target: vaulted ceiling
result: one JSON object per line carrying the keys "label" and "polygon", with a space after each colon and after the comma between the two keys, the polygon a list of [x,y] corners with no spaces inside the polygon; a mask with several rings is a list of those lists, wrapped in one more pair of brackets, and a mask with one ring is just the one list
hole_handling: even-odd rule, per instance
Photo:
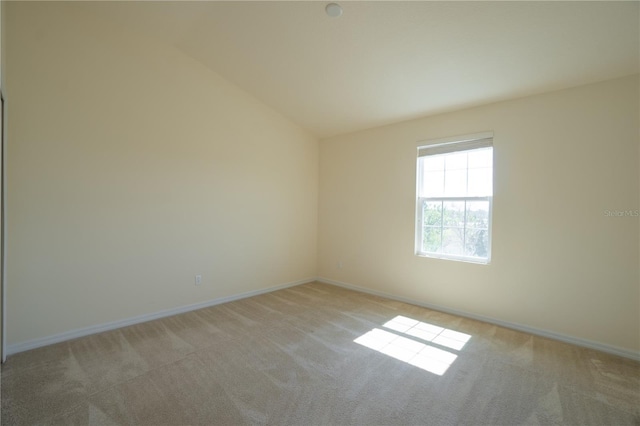
{"label": "vaulted ceiling", "polygon": [[321,138],[447,111],[630,75],[640,71],[640,2],[537,1],[503,2],[368,1],[340,2],[344,12],[338,19],[327,16],[324,9],[328,2],[305,1],[139,2],[85,2],[80,7],[118,25],[175,46],[292,120]]}

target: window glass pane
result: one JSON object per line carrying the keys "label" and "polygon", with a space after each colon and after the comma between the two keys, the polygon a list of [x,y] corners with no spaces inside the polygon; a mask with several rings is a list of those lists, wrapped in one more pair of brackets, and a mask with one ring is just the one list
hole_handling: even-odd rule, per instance
{"label": "window glass pane", "polygon": [[433,155],[429,156],[421,157],[423,162],[423,167],[425,171],[435,171],[444,170],[444,155]]}
{"label": "window glass pane", "polygon": [[441,227],[423,227],[423,235],[422,248],[423,252],[434,253],[439,253],[441,250]]}
{"label": "window glass pane", "polygon": [[479,261],[488,261],[490,249],[490,220],[491,200],[478,200],[473,197],[493,197],[493,148],[489,147],[435,155],[429,155],[418,158],[418,193],[422,203],[419,210],[421,224],[417,229],[417,252],[425,254],[433,254],[443,258]]}
{"label": "window glass pane", "polygon": [[462,152],[460,153],[456,153],[448,154],[444,155],[445,159],[445,165],[446,170],[458,170],[467,168],[467,152]]}
{"label": "window glass pane", "polygon": [[442,202],[438,201],[439,202],[425,202],[423,206],[423,225],[426,226],[438,226],[438,227],[442,225]]}
{"label": "window glass pane", "polygon": [[475,169],[469,169],[468,174],[468,196],[492,196],[492,169],[488,168],[477,168]]}
{"label": "window glass pane", "polygon": [[468,152],[468,166],[471,170],[471,168],[492,168],[493,152],[492,148],[482,148],[484,149],[479,149]]}
{"label": "window glass pane", "polygon": [[454,202],[443,202],[443,226],[449,226],[464,227],[465,201],[456,201]]}
{"label": "window glass pane", "polygon": [[445,172],[445,186],[444,195],[448,197],[458,197],[466,195],[467,185],[467,169],[455,170],[448,170],[448,168]]}
{"label": "window glass pane", "polygon": [[489,237],[489,231],[485,229],[467,229],[465,237],[465,255],[468,256],[484,258],[488,257]]}
{"label": "window glass pane", "polygon": [[463,255],[463,249],[464,229],[459,227],[444,227],[442,235],[442,253],[448,254],[459,255]]}
{"label": "window glass pane", "polygon": [[481,229],[488,229],[489,225],[489,201],[468,201],[466,204],[466,228]]}
{"label": "window glass pane", "polygon": [[421,191],[421,196],[426,197],[438,197],[443,195],[444,189],[444,170],[439,171],[425,172],[423,174],[423,181]]}

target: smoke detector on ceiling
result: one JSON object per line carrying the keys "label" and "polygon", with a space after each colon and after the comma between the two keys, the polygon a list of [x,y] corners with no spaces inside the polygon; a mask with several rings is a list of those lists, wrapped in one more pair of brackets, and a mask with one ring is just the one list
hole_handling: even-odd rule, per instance
{"label": "smoke detector on ceiling", "polygon": [[341,16],[343,12],[342,8],[339,4],[335,3],[329,3],[325,8],[326,14],[331,17],[335,18]]}

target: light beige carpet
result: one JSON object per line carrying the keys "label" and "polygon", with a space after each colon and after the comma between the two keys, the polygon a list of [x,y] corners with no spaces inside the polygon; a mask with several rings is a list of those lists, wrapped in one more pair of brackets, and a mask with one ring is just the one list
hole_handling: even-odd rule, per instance
{"label": "light beige carpet", "polygon": [[520,424],[631,425],[640,423],[640,364],[634,361],[423,308],[318,283],[313,283],[29,351],[12,356],[2,368],[2,425],[35,424],[85,425],[120,424],[134,425],[241,424],[304,425],[321,424],[410,425],[515,425]]}

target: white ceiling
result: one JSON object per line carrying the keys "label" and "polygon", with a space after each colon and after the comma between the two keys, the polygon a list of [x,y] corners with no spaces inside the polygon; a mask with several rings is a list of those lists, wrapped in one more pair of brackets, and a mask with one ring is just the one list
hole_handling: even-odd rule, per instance
{"label": "white ceiling", "polygon": [[629,75],[640,71],[640,2],[527,2],[342,1],[343,16],[331,19],[323,12],[327,2],[307,1],[211,2],[87,2],[81,6],[116,23],[175,46],[321,138],[442,112]]}

